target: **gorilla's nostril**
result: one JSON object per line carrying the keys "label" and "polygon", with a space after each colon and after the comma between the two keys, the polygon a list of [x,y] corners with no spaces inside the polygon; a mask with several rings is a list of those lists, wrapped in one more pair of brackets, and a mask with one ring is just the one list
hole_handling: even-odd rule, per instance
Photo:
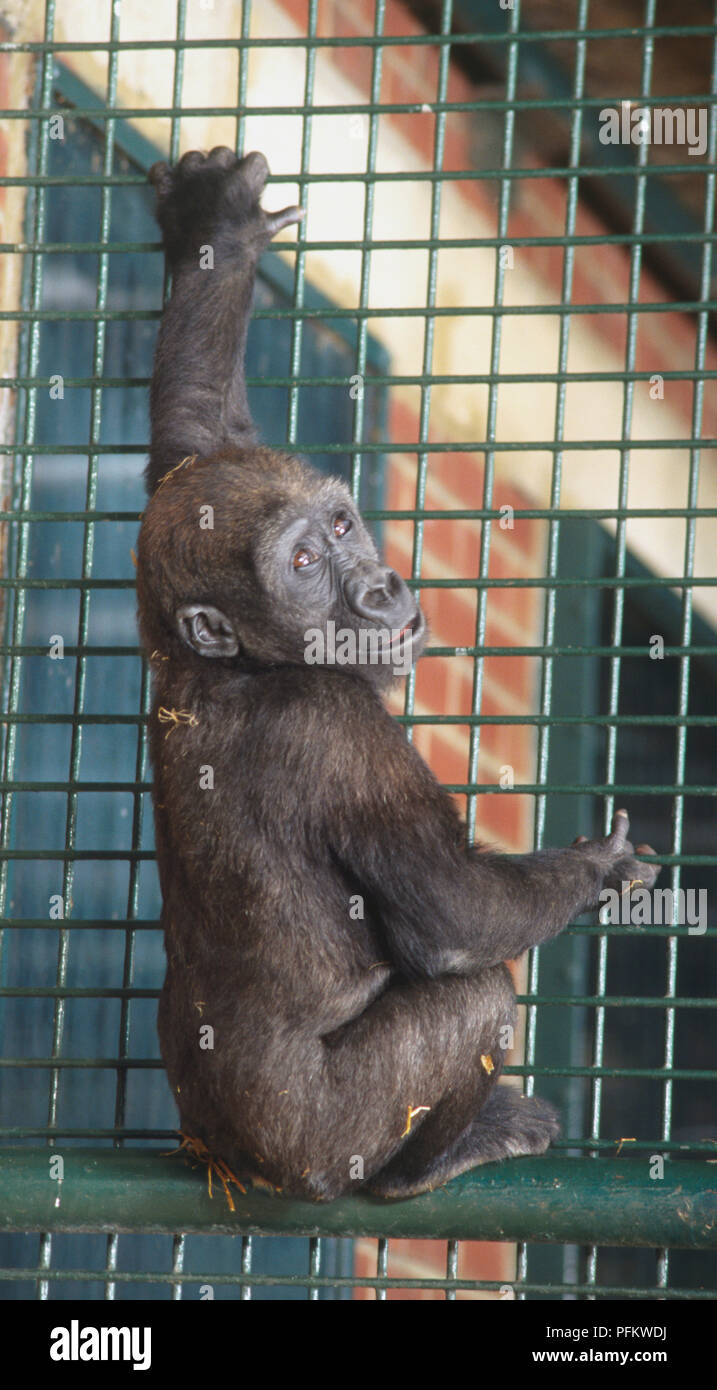
{"label": "gorilla's nostril", "polygon": [[403,587],[403,581],[396,571],[386,568],[382,574],[382,582],[374,588],[373,593],[378,601],[384,604],[395,600],[401,592]]}

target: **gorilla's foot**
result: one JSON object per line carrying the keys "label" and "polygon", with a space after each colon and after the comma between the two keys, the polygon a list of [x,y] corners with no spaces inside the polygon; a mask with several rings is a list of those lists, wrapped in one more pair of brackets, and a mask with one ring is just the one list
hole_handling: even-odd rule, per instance
{"label": "gorilla's foot", "polygon": [[411,1162],[411,1152],[409,1144],[380,1172],[365,1185],[372,1194],[394,1199],[405,1198],[436,1188],[475,1166],[507,1158],[543,1153],[561,1130],[557,1114],[551,1105],[535,1097],[525,1097],[508,1086],[498,1086],[493,1091],[482,1111],[450,1147],[421,1169]]}

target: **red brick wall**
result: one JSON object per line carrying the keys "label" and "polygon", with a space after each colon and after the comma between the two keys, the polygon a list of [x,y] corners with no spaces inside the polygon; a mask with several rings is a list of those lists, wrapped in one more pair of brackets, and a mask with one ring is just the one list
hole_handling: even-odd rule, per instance
{"label": "red brick wall", "polygon": [[[422,579],[474,578],[478,575],[482,523],[472,520],[429,520],[423,524]],[[416,670],[416,712],[458,715],[472,713],[473,657],[425,657]],[[477,509],[482,506],[484,473],[482,460],[472,454],[441,452],[429,455],[425,506],[427,510]],[[540,593],[530,589],[493,589],[488,596],[486,646],[532,646],[540,640]],[[485,659],[482,713],[490,715],[529,713],[535,705],[536,660],[530,657],[490,656]],[[475,646],[478,599],[475,588],[424,589],[420,600],[431,627],[431,646]],[[541,573],[544,550],[544,523],[517,519],[511,531],[492,524],[489,578],[529,577]],[[533,781],[533,732],[528,727],[489,725],[481,728],[479,782],[497,783],[499,767],[511,764],[516,782]],[[417,726],[413,740],[441,780],[452,785],[468,781],[469,725]],[[532,809],[530,797],[498,793],[483,797],[479,805],[479,833],[517,850],[530,844]],[[416,506],[417,455],[403,453],[394,457],[388,476],[387,509],[402,511]],[[404,575],[411,572],[414,522],[398,520],[386,526],[385,554],[388,562]],[[390,436],[405,443],[415,438],[417,419],[398,400],[391,409]],[[528,499],[513,488],[497,483],[493,506],[528,507]],[[394,708],[402,707],[402,691],[398,692]],[[465,797],[458,795],[459,808],[465,811]]]}

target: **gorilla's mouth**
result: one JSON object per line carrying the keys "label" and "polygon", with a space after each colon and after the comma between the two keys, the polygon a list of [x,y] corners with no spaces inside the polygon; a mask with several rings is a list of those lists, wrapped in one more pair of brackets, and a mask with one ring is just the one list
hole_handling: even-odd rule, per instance
{"label": "gorilla's mouth", "polygon": [[401,645],[405,642],[413,641],[417,638],[422,635],[425,628],[425,620],[421,611],[417,610],[413,618],[392,636],[390,647],[397,647]]}

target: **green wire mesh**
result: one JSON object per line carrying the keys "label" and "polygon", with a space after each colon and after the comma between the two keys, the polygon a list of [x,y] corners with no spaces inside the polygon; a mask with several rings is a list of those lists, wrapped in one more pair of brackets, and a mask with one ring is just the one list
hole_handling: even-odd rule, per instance
{"label": "green wire mesh", "polygon": [[[542,1169],[461,1188],[450,1212],[430,1199],[412,1227],[386,1211],[365,1224],[351,1202],[335,1217],[258,1205],[236,1236],[184,1171],[150,1167],[173,1144],[170,1111],[143,1111],[134,1083],[163,1081],[154,1043],[137,1055],[137,1040],[150,1038],[156,998],[157,927],[148,883],[153,867],[145,729],[150,684],[133,640],[103,642],[95,605],[131,601],[132,575],[106,572],[102,555],[112,528],[136,529],[139,496],[106,492],[105,464],[140,468],[147,439],[119,440],[105,428],[115,389],[142,398],[162,299],[156,236],[118,218],[118,200],[146,187],[145,170],[159,153],[137,130],[149,116],[169,118],[169,158],[178,157],[183,118],[230,117],[241,150],[248,114],[300,118],[299,196],[305,202],[323,181],[359,182],[365,192],[361,238],[339,243],[360,257],[358,303],[345,308],[318,294],[307,272],[308,253],[340,245],[298,238],[290,276],[272,263],[257,303],[256,328],[283,351],[250,369],[250,386],[282,403],[282,439],[324,467],[342,467],[371,520],[389,537],[392,523],[412,524],[411,582],[423,593],[472,593],[476,619],[469,646],[434,645],[429,657],[472,661],[471,709],[459,715],[418,711],[415,673],[408,679],[401,718],[407,730],[469,728],[466,778],[446,784],[465,799],[469,836],[478,833],[479,795],[497,793],[478,773],[483,731],[529,727],[536,734],[535,778],[512,789],[534,798],[536,847],[565,838],[561,806],[588,807],[598,834],[622,799],[664,801],[672,815],[672,842],[661,857],[675,892],[688,873],[715,884],[716,851],[693,852],[684,834],[686,803],[712,811],[714,634],[693,611],[693,592],[717,581],[694,571],[697,526],[717,516],[700,501],[706,398],[716,374],[708,346],[712,320],[717,67],[712,56],[710,90],[653,94],[655,44],[692,36],[716,52],[716,19],[679,26],[661,21],[657,0],[645,0],[641,24],[600,29],[586,0],[575,0],[559,27],[533,25],[526,8],[440,1],[425,33],[399,4],[374,0],[366,33],[329,32],[316,0],[304,5],[300,36],[257,37],[246,0],[231,37],[187,38],[187,3],[177,0],[175,36],[143,42],[121,38],[121,5],[112,5],[106,41],[57,42],[54,26],[63,1],[46,0],[44,38],[0,43],[3,62],[24,53],[37,63],[32,106],[0,113],[27,128],[28,170],[0,177],[0,187],[26,190],[26,240],[2,248],[25,259],[20,302],[1,314],[20,334],[17,372],[1,383],[16,394],[16,434],[3,450],[10,463],[5,570],[1,903],[6,930],[0,978],[1,1067],[11,1101],[0,1113],[9,1230],[33,1234],[0,1235],[0,1277],[9,1297],[335,1297],[429,1290],[450,1300],[481,1293],[520,1297],[713,1298],[715,1262],[702,1248],[711,1217],[699,1204],[717,1128],[684,1135],[673,1122],[681,1096],[704,1095],[717,1078],[714,1054],[695,1040],[713,1025],[715,1001],[685,968],[686,927],[652,926],[664,949],[661,987],[616,989],[614,937],[595,924],[575,924],[572,957],[530,956],[524,1060],[507,1070],[560,1101],[575,1096],[583,1120]],[[586,142],[587,126],[606,102],[585,85],[589,45],[606,39],[641,41],[640,105],[700,104],[710,113],[707,157],[669,165],[702,185],[701,219],[680,222],[665,170],[641,144],[632,163]],[[549,503],[516,508],[515,518],[547,529],[546,559],[540,575],[501,577],[491,569],[501,501],[500,460],[529,447],[499,430],[500,389],[538,382],[555,392],[554,433],[528,446],[552,457]],[[560,296],[547,306],[509,302],[507,268],[497,254],[492,303],[444,306],[439,296],[439,254],[447,249],[514,247],[562,249]],[[691,428],[681,437],[633,437],[635,392],[652,374],[638,365],[640,323],[661,313],[688,315],[695,326],[694,364],[662,372],[663,380],[692,383]],[[375,191],[388,182],[423,182],[430,188],[429,232],[412,243],[426,253],[426,280],[412,304],[370,305],[371,256],[404,243],[374,236]],[[625,1086],[658,1088],[657,1127],[646,1139],[623,1138],[631,1156],[676,1158],[695,1214],[687,1251],[649,1185],[621,1171],[606,1166],[618,1142],[605,1125],[605,1086],[616,1078]],[[409,114],[412,104],[384,98],[387,55],[424,47],[438,53],[430,168],[378,168],[381,119]],[[646,652],[633,616],[639,604],[663,605],[669,634],[664,651],[676,674],[665,706],[630,704],[631,675]],[[667,509],[630,506],[631,454],[660,448],[688,458],[684,505]],[[566,431],[567,389],[578,380],[622,386],[621,439],[575,440]],[[47,664],[48,642],[36,641],[33,603],[56,595],[77,636],[63,648],[72,673],[68,695],[33,696],[33,662]],[[324,172],[311,171],[312,122],[353,111],[368,121],[366,170]],[[122,54],[152,49],[174,55],[172,106],[120,106],[117,77]],[[620,453],[617,493],[601,508],[561,509],[567,463],[574,454],[600,448]],[[67,438],[49,431],[42,410],[53,381],[44,347],[53,333],[76,333],[84,346],[63,384],[87,409]],[[548,313],[559,322],[555,370],[501,372],[504,325]],[[476,573],[443,579],[424,573],[426,527],[437,520],[474,524],[480,535]],[[672,517],[684,524],[683,570],[660,578],[637,565],[627,543],[630,520]],[[507,656],[539,662],[540,684],[534,713],[486,713],[486,662]],[[571,371],[570,334],[575,319],[617,315],[626,330],[620,370]],[[442,198],[455,181],[495,188],[495,234],[478,238],[441,237]],[[250,105],[251,55],[268,49],[277,61],[298,50],[306,63],[301,106]],[[236,106],[185,104],[185,59],[201,49],[237,57]],[[445,318],[489,321],[488,371],[436,371],[436,333]],[[487,389],[483,438],[436,438],[431,393],[449,384]],[[508,646],[490,641],[490,596],[510,590],[542,597],[542,642]],[[524,184],[557,177],[565,189],[564,232],[514,236],[510,217]],[[430,504],[431,459],[474,453],[483,459],[482,491],[471,506],[439,510]],[[491,116],[500,132],[493,167],[445,167],[450,118],[458,112]],[[575,298],[576,256],[586,246],[623,248],[627,289],[597,304]],[[367,60],[366,99],[355,106],[316,100],[317,62],[351,49]],[[66,1176],[65,1203],[86,1200],[88,1233],[70,1233],[47,1217],[47,1163],[74,1153],[82,1169]],[[129,839],[85,848],[83,802],[104,793],[124,796]],[[374,333],[385,318],[408,319],[424,334],[420,371],[397,374]],[[565,123],[567,157],[560,163],[524,160],[518,124],[547,112]],[[587,179],[624,200],[630,216],[619,229],[586,236],[577,218]],[[469,101],[449,97],[451,65],[475,50],[499,62],[501,81]],[[58,866],[61,915],[26,913],[18,884],[23,865]],[[610,1053],[609,1017],[636,1017],[657,1041],[649,1065],[632,1066]],[[644,257],[662,249],[694,277],[661,302],[640,300]],[[94,266],[94,302],[53,308],[54,266],[69,256]],[[515,1278],[468,1277],[473,1240],[520,1240]],[[536,1193],[560,1173],[571,1162],[567,1225],[543,1248]],[[122,917],[72,915],[91,883],[122,867]],[[412,1275],[391,1258],[407,1235],[433,1238],[446,1272]],[[62,729],[65,775],[40,776],[22,753],[28,729],[39,741]],[[105,734],[124,739],[124,775],[85,777],[86,749]],[[388,453],[416,461],[413,505],[387,506],[384,483]],[[36,549],[58,524],[76,538],[70,572],[37,571]],[[388,400],[399,386],[416,391],[416,440],[388,437]],[[94,671],[106,661],[131,663],[131,701],[101,704]],[[84,485],[42,507],[44,468],[80,457]],[[106,89],[95,94],[58,62],[102,48],[107,54]],[[625,774],[624,748],[646,728],[663,742],[652,775]],[[61,800],[64,825],[62,848],[22,811],[29,797]],[[126,307],[112,266],[154,266],[153,289]],[[16,943],[51,939],[42,979],[19,982]],[[60,110],[88,155],[62,166],[53,145],[50,120]],[[81,1030],[72,1021],[89,1001],[113,1017],[115,1051],[96,1053],[91,1010]],[[367,383],[334,433],[319,426],[353,373]],[[565,692],[580,659],[600,686],[600,700],[577,709]],[[96,1125],[91,1100],[81,1107],[99,1075],[113,1077],[112,1121]],[[57,224],[61,199],[91,198],[95,222]],[[588,772],[570,752],[577,733],[603,740]],[[569,627],[573,595],[600,614],[588,631]],[[104,950],[108,967],[86,985],[77,958]],[[353,1237],[375,1263],[375,1275],[358,1274]],[[627,1250],[618,1251],[610,1209],[623,1221]],[[138,349],[131,361],[114,347],[120,332]],[[571,62],[555,66],[556,42],[570,45]],[[616,524],[609,545],[601,521]],[[35,1023],[49,1048],[36,1048]]]}

